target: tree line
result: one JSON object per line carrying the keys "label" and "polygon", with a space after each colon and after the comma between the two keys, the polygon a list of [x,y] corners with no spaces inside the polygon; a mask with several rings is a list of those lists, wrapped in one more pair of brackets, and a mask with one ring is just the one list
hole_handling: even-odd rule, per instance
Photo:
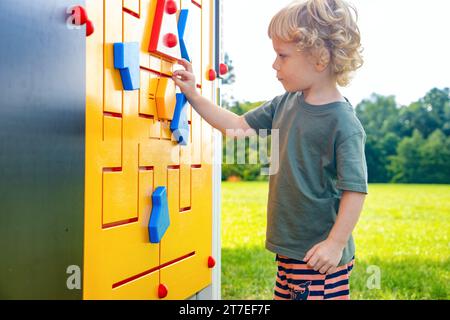
{"label": "tree line", "polygon": [[[439,184],[450,183],[450,88],[433,88],[417,101],[405,106],[400,106],[396,101],[394,96],[385,96],[374,93],[368,98],[360,102],[355,108],[356,114],[364,128],[367,136],[365,148],[369,183],[434,183]],[[244,180],[267,180],[266,176],[260,176],[260,164],[223,164],[222,169],[222,179],[224,180],[234,177]],[[230,105],[224,100],[224,107],[239,115],[259,106],[264,102],[236,102]],[[224,137],[224,156],[225,154],[226,144],[231,142]],[[253,151],[246,146],[246,154]]]}
{"label": "tree line", "polygon": [[368,99],[361,101],[356,107],[356,113],[366,131],[367,137],[365,154],[368,167],[369,182],[430,183],[450,183],[450,107],[449,88],[439,89],[434,87],[422,98],[406,106],[398,106],[394,96],[385,96],[374,94]]}

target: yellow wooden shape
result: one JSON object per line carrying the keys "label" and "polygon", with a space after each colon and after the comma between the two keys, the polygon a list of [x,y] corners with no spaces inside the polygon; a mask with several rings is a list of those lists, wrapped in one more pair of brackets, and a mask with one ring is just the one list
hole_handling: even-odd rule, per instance
{"label": "yellow wooden shape", "polygon": [[176,103],[176,89],[174,81],[171,79],[163,77],[159,79],[156,95],[156,104],[158,116],[159,119],[170,120],[172,119]]}

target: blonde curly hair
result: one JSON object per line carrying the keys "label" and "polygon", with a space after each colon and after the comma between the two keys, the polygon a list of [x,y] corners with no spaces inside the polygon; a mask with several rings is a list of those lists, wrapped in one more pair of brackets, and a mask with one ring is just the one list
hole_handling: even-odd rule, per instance
{"label": "blonde curly hair", "polygon": [[[336,77],[337,84],[343,87],[350,83],[352,73],[363,65],[360,31],[356,23],[358,16],[356,9],[351,5],[342,0],[300,0],[292,3],[281,10],[273,17],[269,25],[268,34],[271,39],[275,38],[283,41],[296,43],[299,50],[308,52],[317,58],[324,66],[329,64]],[[350,9],[354,11],[355,17],[353,17]]]}

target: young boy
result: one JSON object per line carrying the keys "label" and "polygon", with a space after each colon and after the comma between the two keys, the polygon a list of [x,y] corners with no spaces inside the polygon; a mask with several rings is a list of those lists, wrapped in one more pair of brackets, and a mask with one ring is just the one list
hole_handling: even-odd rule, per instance
{"label": "young boy", "polygon": [[278,269],[274,293],[274,299],[349,299],[349,276],[353,265],[355,248],[351,233],[359,218],[367,191],[367,170],[364,152],[366,135],[349,101],[340,94],[337,85],[344,86],[349,83],[349,73],[362,66],[359,30],[351,14],[349,5],[341,0],[310,0],[294,2],[275,15],[270,23],[268,32],[277,56],[273,65],[278,79],[286,89],[286,93],[241,116],[215,106],[197,93],[191,65],[186,61],[180,61],[186,70],[175,71],[173,78],[196,111],[210,124],[224,134],[230,135],[230,129],[241,129],[237,132],[252,132],[246,135],[258,134],[259,129],[278,130],[279,138],[279,171],[270,176],[267,225],[266,248],[276,254]]}

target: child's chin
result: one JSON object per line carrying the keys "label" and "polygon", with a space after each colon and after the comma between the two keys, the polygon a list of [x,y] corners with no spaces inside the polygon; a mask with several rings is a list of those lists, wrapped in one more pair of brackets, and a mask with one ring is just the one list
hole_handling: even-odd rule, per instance
{"label": "child's chin", "polygon": [[287,92],[292,93],[296,93],[294,92],[300,91],[296,88],[290,87],[283,85],[283,86],[286,91]]}

